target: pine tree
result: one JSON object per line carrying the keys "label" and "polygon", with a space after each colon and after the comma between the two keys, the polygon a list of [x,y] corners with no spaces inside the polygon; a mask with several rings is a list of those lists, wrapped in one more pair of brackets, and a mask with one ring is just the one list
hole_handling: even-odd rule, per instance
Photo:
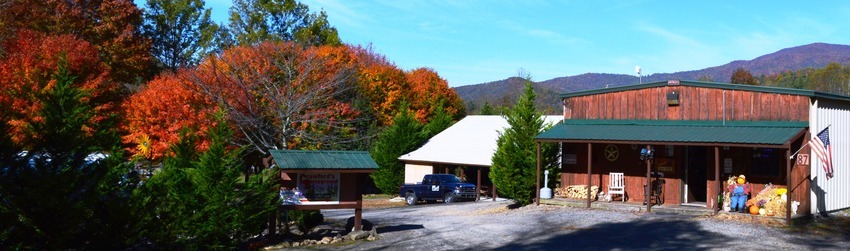
{"label": "pine tree", "polygon": [[[116,227],[121,228],[128,225],[119,218],[101,215],[105,209],[123,209],[120,205],[125,197],[120,195],[123,191],[122,185],[116,181],[125,165],[117,164],[121,155],[117,147],[119,140],[108,123],[100,124],[90,120],[96,113],[90,95],[79,87],[77,78],[71,74],[66,57],[63,53],[59,58],[56,71],[49,83],[38,83],[45,87],[42,92],[35,93],[30,96],[42,104],[36,114],[39,118],[27,122],[30,142],[21,143],[24,147],[8,141],[8,130],[3,128],[4,147],[0,167],[0,219],[4,219],[0,226],[0,246],[15,249],[118,249],[126,240],[123,232],[114,232]],[[122,215],[127,211],[115,211],[107,213]]]}
{"label": "pine tree", "polygon": [[433,109],[435,110],[432,115],[427,124],[424,125],[424,132],[428,138],[432,137],[441,132],[449,127],[454,123],[453,119],[445,110],[444,105],[440,104]]}
{"label": "pine tree", "polygon": [[414,150],[421,146],[427,138],[423,131],[423,127],[408,110],[407,105],[402,105],[400,112],[393,118],[393,124],[384,129],[380,134],[371,152],[371,155],[379,166],[379,169],[371,175],[377,187],[385,194],[392,194],[397,192],[404,180],[404,168],[402,163],[397,159],[402,155]]}
{"label": "pine tree", "polygon": [[506,119],[511,127],[500,133],[497,142],[498,148],[492,159],[493,164],[491,168],[490,177],[498,189],[499,194],[512,199],[519,205],[525,205],[530,203],[535,190],[536,166],[536,149],[534,141],[534,137],[544,129],[544,121],[541,114],[535,111],[534,101],[536,97],[530,80],[526,79],[525,89],[512,109],[506,111]]}
{"label": "pine tree", "polygon": [[277,175],[272,169],[265,170],[260,174],[251,176],[247,181],[242,181],[242,148],[233,149],[229,146],[234,133],[225,122],[223,112],[216,115],[217,124],[208,133],[211,142],[208,150],[198,154],[194,149],[196,137],[185,132],[180,141],[170,149],[175,154],[166,160],[162,171],[154,175],[137,195],[139,200],[138,209],[150,213],[143,213],[143,225],[147,232],[143,235],[159,246],[169,249],[235,249],[238,244],[253,236],[260,235],[268,218],[276,209],[277,194],[274,189]]}

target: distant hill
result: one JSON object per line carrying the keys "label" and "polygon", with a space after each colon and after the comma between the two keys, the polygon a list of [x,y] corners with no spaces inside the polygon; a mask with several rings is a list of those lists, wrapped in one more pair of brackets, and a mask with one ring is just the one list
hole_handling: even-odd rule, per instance
{"label": "distant hill", "polygon": [[[729,82],[732,74],[736,69],[741,68],[748,70],[755,76],[770,75],[807,68],[821,68],[832,62],[836,62],[845,65],[850,64],[850,45],[843,45],[820,43],[814,43],[801,46],[783,49],[773,53],[761,56],[751,60],[738,60],[719,66],[697,70],[672,73],[660,73],[642,77],[644,83],[671,80],[671,79],[686,80],[710,79],[717,82]],[[549,110],[546,114],[559,114],[561,109],[556,96],[562,93],[624,85],[636,83],[636,76],[623,74],[587,73],[573,76],[561,77],[534,83],[535,90],[538,94],[538,107],[542,110]],[[511,105],[522,90],[522,79],[514,77],[502,80],[479,84],[456,87],[456,91],[466,104],[468,112],[475,113],[486,101],[493,105]]]}

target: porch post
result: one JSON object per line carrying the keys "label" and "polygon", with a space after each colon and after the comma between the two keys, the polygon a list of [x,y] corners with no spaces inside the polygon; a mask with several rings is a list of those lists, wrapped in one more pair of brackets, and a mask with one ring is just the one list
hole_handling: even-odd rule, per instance
{"label": "porch post", "polygon": [[540,152],[540,141],[536,142],[536,161],[537,159],[536,168],[536,197],[535,202],[539,207],[540,201],[540,171],[541,167]]}
{"label": "porch post", "polygon": [[[650,175],[651,169],[651,159],[647,155],[646,161],[646,165],[647,169],[646,174],[645,198],[644,198],[647,209],[646,207],[647,212],[651,212],[651,202],[649,198],[650,198],[651,188],[651,179]],[[651,151],[651,146],[647,144],[647,151]]]}
{"label": "porch post", "polygon": [[791,189],[792,185],[791,178],[791,171],[792,167],[791,156],[791,148],[786,149],[786,154],[785,158],[786,162],[786,191],[787,189],[786,196],[786,225],[791,226],[791,204],[792,200],[791,195]]}
{"label": "porch post", "polygon": [[[722,186],[720,182],[720,174],[719,167],[720,169],[719,160],[719,147],[715,145],[714,149],[715,155],[715,182],[716,186],[719,190],[718,189],[718,194],[722,194],[723,190]],[[716,200],[713,206],[714,210],[714,214],[717,215],[720,209],[718,204],[720,204]]]}
{"label": "porch post", "polygon": [[493,181],[492,188],[492,201],[496,201],[497,195],[496,185]]}
{"label": "porch post", "polygon": [[483,168],[479,166],[477,169],[477,190],[476,201],[480,201],[481,187],[481,168]]}
{"label": "porch post", "polygon": [[591,195],[590,191],[591,185],[591,165],[592,159],[591,161],[592,155],[592,144],[588,142],[587,147],[587,153],[588,151],[587,158],[587,197],[587,208],[591,208]]}

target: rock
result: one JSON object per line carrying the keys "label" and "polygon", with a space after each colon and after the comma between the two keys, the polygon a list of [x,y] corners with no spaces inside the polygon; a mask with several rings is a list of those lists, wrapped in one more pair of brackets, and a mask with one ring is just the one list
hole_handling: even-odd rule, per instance
{"label": "rock", "polygon": [[367,238],[370,235],[369,232],[363,231],[355,231],[348,234],[347,237],[353,241],[360,240]]}
{"label": "rock", "polygon": [[[361,230],[368,231],[373,229],[373,224],[369,221],[365,219],[361,219]],[[345,229],[347,229],[352,231],[356,231],[353,229],[354,225],[354,217],[351,217],[347,219]]]}
{"label": "rock", "polygon": [[335,238],[329,243],[332,244],[338,243],[344,241],[340,238]]}
{"label": "rock", "polygon": [[301,243],[297,242],[293,242],[292,245],[292,247],[300,247],[301,245]]}
{"label": "rock", "polygon": [[289,233],[300,236],[304,234],[297,226],[291,226],[289,229]]}
{"label": "rock", "polygon": [[378,239],[374,236],[371,235],[365,239],[368,241],[374,241]]}
{"label": "rock", "polygon": [[331,237],[323,237],[321,241],[325,242],[329,242],[333,240],[333,238]]}

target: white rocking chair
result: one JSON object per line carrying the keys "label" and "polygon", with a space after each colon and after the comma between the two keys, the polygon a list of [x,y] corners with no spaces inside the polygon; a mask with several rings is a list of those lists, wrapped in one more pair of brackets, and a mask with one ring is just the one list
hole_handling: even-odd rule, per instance
{"label": "white rocking chair", "polygon": [[625,202],[625,190],[624,177],[624,173],[610,173],[609,178],[610,180],[608,186],[608,196],[605,198],[610,202],[614,194],[620,194],[622,198],[622,202]]}

